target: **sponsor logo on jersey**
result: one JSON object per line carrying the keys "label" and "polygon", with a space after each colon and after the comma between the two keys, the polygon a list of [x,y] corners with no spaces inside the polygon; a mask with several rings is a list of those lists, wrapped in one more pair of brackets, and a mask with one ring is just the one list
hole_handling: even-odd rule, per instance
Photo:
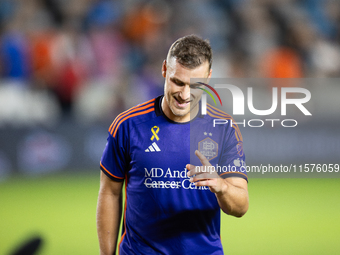
{"label": "sponsor logo on jersey", "polygon": [[244,161],[243,160],[243,159],[238,158],[233,161],[233,162],[235,166],[239,167],[243,166],[244,167],[246,165]]}
{"label": "sponsor logo on jersey", "polygon": [[161,150],[156,143],[157,142],[153,142],[145,151],[146,152],[160,152]]}

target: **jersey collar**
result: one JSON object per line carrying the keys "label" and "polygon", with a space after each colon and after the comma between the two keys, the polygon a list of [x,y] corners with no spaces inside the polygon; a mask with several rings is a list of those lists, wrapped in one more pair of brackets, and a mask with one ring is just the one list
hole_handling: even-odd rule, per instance
{"label": "jersey collar", "polygon": [[[158,96],[155,100],[155,110],[156,116],[163,116],[169,121],[173,123],[181,124],[185,124],[189,123],[193,121],[197,118],[202,118],[205,116],[201,114],[201,109],[199,109],[199,111],[196,117],[190,121],[186,122],[177,122],[173,121],[166,116],[163,111],[161,107],[162,100],[164,96],[165,95],[160,95],[162,96]],[[199,107],[201,108],[201,106],[199,103]]]}

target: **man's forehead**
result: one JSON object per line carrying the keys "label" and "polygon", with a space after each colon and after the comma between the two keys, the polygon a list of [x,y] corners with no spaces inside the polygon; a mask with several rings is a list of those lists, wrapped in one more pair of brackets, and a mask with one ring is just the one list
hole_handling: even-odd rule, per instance
{"label": "man's forehead", "polygon": [[171,57],[169,62],[167,62],[167,66],[168,72],[170,77],[176,74],[178,74],[176,76],[183,72],[190,72],[191,75],[194,75],[198,77],[188,77],[191,78],[204,78],[201,76],[207,76],[209,73],[209,62],[207,61],[199,66],[198,66],[194,68],[190,68],[182,65],[177,61],[175,57]]}

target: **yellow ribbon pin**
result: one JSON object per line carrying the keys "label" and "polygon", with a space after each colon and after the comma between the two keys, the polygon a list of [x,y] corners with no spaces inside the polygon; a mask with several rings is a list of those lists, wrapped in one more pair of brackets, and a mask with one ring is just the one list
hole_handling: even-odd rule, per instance
{"label": "yellow ribbon pin", "polygon": [[[157,135],[159,131],[159,127],[157,126],[155,126],[151,128],[151,133],[152,131],[153,135],[151,138],[151,141],[154,140],[155,137],[158,142],[159,138],[158,135]],[[155,130],[156,128],[156,132]]]}

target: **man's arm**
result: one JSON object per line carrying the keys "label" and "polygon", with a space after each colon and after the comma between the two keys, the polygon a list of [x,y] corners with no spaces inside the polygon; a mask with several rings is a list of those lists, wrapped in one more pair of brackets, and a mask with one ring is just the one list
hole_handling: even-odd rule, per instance
{"label": "man's arm", "polygon": [[226,179],[222,179],[215,170],[210,172],[206,172],[207,166],[211,166],[210,162],[206,158],[205,156],[198,151],[195,151],[195,155],[199,158],[202,164],[202,167],[196,167],[192,165],[188,164],[187,168],[189,171],[187,176],[192,178],[190,178],[190,182],[194,182],[196,186],[208,186],[211,192],[215,193],[217,199],[221,209],[226,213],[237,217],[241,217],[247,212],[249,205],[247,182],[245,179],[237,177],[230,177]]}
{"label": "man's arm", "polygon": [[238,217],[242,217],[247,211],[249,206],[249,201],[247,184],[247,180],[237,177],[230,177],[226,179],[218,178],[217,177],[216,182],[222,182],[216,186],[221,187],[219,192],[215,192],[216,197],[221,208],[225,213]]}
{"label": "man's arm", "polygon": [[123,182],[117,182],[112,180],[108,177],[101,171],[100,186],[97,207],[97,230],[101,255],[109,255],[115,254],[122,211],[122,190]]}

